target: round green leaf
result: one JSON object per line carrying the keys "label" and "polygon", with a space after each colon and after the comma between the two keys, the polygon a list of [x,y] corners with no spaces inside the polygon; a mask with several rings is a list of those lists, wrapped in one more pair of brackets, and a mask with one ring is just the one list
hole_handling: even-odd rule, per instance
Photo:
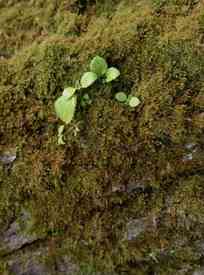
{"label": "round green leaf", "polygon": [[62,94],[64,96],[68,99],[72,97],[76,91],[76,88],[70,87],[66,87],[68,88],[65,88]]}
{"label": "round green leaf", "polygon": [[84,73],[81,79],[81,84],[82,88],[86,88],[92,85],[97,79],[97,75],[93,72],[88,72]]}
{"label": "round green leaf", "polygon": [[60,96],[55,102],[55,110],[57,115],[61,120],[67,124],[70,123],[74,116],[75,110],[76,109],[77,97],[75,96],[73,96],[69,99],[68,99],[64,96]]}
{"label": "round green leaf", "polygon": [[117,69],[118,68],[112,67],[108,69],[106,73],[106,82],[110,82],[114,80],[118,77],[119,77],[120,73],[121,72]]}
{"label": "round green leaf", "polygon": [[133,96],[132,96],[129,101],[128,103],[130,107],[137,107],[140,103],[140,101],[137,97]]}
{"label": "round green leaf", "polygon": [[123,92],[118,92],[115,96],[116,100],[120,102],[125,102],[127,99],[127,95]]}
{"label": "round green leaf", "polygon": [[105,59],[99,56],[97,56],[93,58],[90,64],[90,68],[92,72],[96,73],[99,76],[101,76],[105,74],[108,68],[108,67],[107,63]]}

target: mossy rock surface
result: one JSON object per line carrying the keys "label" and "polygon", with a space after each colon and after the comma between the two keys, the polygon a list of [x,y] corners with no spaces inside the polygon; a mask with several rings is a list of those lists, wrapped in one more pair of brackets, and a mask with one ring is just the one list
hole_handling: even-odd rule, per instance
{"label": "mossy rock surface", "polygon": [[[0,227],[0,274],[6,274],[63,274],[122,274],[203,274],[204,262],[204,111],[204,1],[126,0],[54,0],[0,1]],[[54,112],[54,101],[68,85],[73,85],[88,68],[91,59],[97,55],[103,56],[110,66],[116,66],[122,73],[116,82],[106,87],[96,83],[87,91],[93,103],[85,108],[78,107],[74,120],[66,127],[64,137],[66,143],[62,146],[57,146],[57,129],[60,124]],[[131,109],[115,101],[115,94],[122,91],[140,98],[141,103],[136,109]]]}

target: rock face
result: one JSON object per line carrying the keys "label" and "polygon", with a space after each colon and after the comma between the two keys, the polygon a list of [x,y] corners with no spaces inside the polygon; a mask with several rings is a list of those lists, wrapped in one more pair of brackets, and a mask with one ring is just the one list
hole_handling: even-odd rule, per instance
{"label": "rock face", "polygon": [[[114,0],[93,1],[69,0],[16,0],[0,1],[0,275],[59,275],[90,275],[155,274],[159,275],[184,274],[203,275],[204,237],[204,72],[204,1]],[[55,100],[67,86],[73,86],[89,68],[90,60],[97,55],[103,56],[110,66],[118,68],[121,74],[117,80],[107,85],[99,81],[87,89],[79,92],[77,109],[73,121],[64,128],[64,146],[57,145],[57,130],[61,122],[57,120],[53,106]],[[115,95],[118,91],[138,97],[141,103],[136,109],[115,101]],[[84,93],[88,94],[92,103],[85,106],[79,105]]]}
{"label": "rock face", "polygon": [[48,255],[48,248],[42,247],[31,251],[27,250],[24,255],[18,254],[20,255],[16,254],[15,256],[11,256],[7,263],[7,269],[10,274],[27,275],[52,275],[56,274],[69,275],[77,274],[78,272],[78,267],[72,263],[68,257],[61,257],[61,259],[54,262],[48,266],[48,264],[41,259]]}
{"label": "rock face", "polygon": [[2,234],[0,237],[0,253],[7,254],[11,253],[21,248],[25,245],[31,244],[33,242],[38,239],[38,237],[30,234],[28,233],[27,232],[29,226],[30,216],[28,212],[24,210],[19,216],[17,220],[11,223],[6,231],[2,232]]}

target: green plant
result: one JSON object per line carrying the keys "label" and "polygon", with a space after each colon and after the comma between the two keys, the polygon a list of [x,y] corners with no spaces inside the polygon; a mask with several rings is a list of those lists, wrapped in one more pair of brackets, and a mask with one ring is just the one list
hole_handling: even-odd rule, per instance
{"label": "green plant", "polygon": [[55,108],[57,116],[64,122],[67,124],[70,123],[73,118],[75,111],[77,100],[77,96],[75,95],[76,89],[72,87],[68,87],[63,91],[62,96],[59,97],[55,102]]}
{"label": "green plant", "polygon": [[[117,68],[113,67],[108,68],[108,65],[105,59],[99,56],[95,56],[92,60],[90,64],[90,71],[84,73],[79,81],[77,81],[75,87],[69,87],[65,88],[62,94],[55,102],[55,110],[58,118],[59,118],[66,124],[70,123],[74,116],[76,110],[77,102],[77,91],[90,87],[96,80],[101,79],[103,83],[108,83],[114,80],[120,76],[120,72]],[[132,107],[136,107],[141,103],[137,97],[129,95],[128,97],[124,92],[120,92],[115,95],[115,97],[118,101],[126,104]],[[80,102],[81,106],[83,107],[91,103],[91,99],[87,93],[86,93],[81,97]],[[58,127],[58,144],[64,144],[63,137],[64,125]]]}
{"label": "green plant", "polygon": [[[54,105],[57,117],[61,119],[66,125],[71,122],[74,116],[77,104],[77,96],[76,92],[82,89],[85,89],[89,87],[98,79],[102,79],[102,83],[108,83],[116,79],[120,74],[119,70],[117,68],[113,67],[108,68],[108,65],[105,59],[99,56],[95,56],[92,60],[90,64],[90,71],[84,73],[81,78],[76,84],[75,87],[67,87],[63,92],[61,96],[56,100]],[[63,133],[64,127],[60,126],[58,130],[58,144],[64,144],[63,137]],[[89,95],[85,94],[81,100],[81,105],[84,106],[91,103]]]}
{"label": "green plant", "polygon": [[131,95],[127,96],[124,92],[117,92],[115,96],[116,100],[122,103],[129,105],[129,106],[135,108],[133,107],[137,107],[140,103],[140,100],[136,97]]}
{"label": "green plant", "polygon": [[[103,78],[103,82],[107,83],[112,81],[116,79],[120,74],[119,70],[113,67],[109,68],[106,62],[102,57],[97,56],[95,57],[94,57],[90,64],[90,71],[83,74],[79,82],[76,83],[75,87],[69,87],[64,90],[62,94],[55,102],[55,108],[57,116],[66,124],[70,123],[74,116],[75,111],[77,102],[77,97],[76,93],[78,90],[87,88],[91,86],[97,79],[102,78]],[[84,99],[86,100],[87,98],[87,94]]]}

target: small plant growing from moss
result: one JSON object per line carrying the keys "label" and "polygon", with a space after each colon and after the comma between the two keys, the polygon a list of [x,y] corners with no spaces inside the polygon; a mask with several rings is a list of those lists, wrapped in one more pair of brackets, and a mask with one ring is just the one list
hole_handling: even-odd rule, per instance
{"label": "small plant growing from moss", "polygon": [[[59,97],[55,102],[55,108],[57,116],[66,124],[70,123],[73,118],[75,112],[77,100],[77,96],[76,92],[81,89],[84,89],[89,87],[98,79],[102,78],[103,82],[108,83],[116,79],[120,74],[119,70],[117,68],[113,67],[108,68],[108,66],[106,62],[102,57],[97,56],[91,61],[90,66],[90,71],[83,74],[79,83],[77,83],[76,87],[68,87],[63,91],[62,96]],[[86,102],[90,101],[88,94],[85,94],[83,98]]]}
{"label": "small plant growing from moss", "polygon": [[[61,96],[56,100],[54,105],[57,116],[59,118],[66,124],[70,123],[74,116],[76,110],[77,102],[77,91],[90,87],[97,79],[102,79],[103,83],[108,83],[116,79],[120,74],[119,70],[117,68],[113,67],[108,68],[108,65],[105,59],[99,56],[95,56],[92,60],[90,64],[90,71],[84,73],[81,78],[79,82],[73,87],[67,87],[63,92]],[[58,144],[64,144],[63,138],[63,134],[64,126],[60,126],[58,130]],[[81,102],[82,106],[91,103],[89,95],[85,94],[82,98]]]}
{"label": "small plant growing from moss", "polygon": [[124,92],[117,92],[115,96],[116,100],[120,102],[128,105],[133,108],[137,107],[140,103],[140,100],[136,97],[131,95],[127,96]]}
{"label": "small plant growing from moss", "polygon": [[[99,56],[95,56],[92,60],[90,64],[90,71],[84,73],[81,78],[76,84],[75,87],[69,87],[65,88],[61,96],[56,100],[54,105],[57,116],[59,118],[66,124],[70,123],[74,116],[76,110],[77,102],[77,91],[87,88],[94,84],[97,80],[101,79],[103,83],[109,83],[119,77],[120,72],[117,68],[113,67],[109,67],[105,59]],[[116,94],[115,98],[120,102],[127,104],[131,107],[136,107],[140,102],[138,98],[133,96],[127,96],[125,93],[121,92]],[[80,103],[82,107],[88,105],[86,104],[91,104],[91,99],[87,93],[82,96]],[[64,144],[63,138],[64,124],[58,128],[58,144]]]}

